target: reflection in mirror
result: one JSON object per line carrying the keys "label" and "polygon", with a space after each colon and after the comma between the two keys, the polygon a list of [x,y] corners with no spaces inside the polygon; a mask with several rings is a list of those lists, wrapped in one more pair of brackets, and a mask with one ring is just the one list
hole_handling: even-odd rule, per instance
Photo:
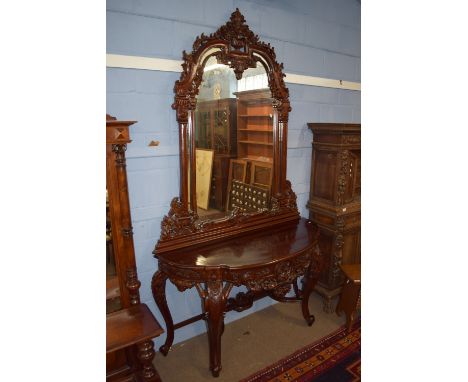
{"label": "reflection in mirror", "polygon": [[109,204],[108,193],[106,189],[106,314],[121,309],[119,283],[116,269],[115,256],[113,246],[113,241]]}
{"label": "reflection in mirror", "polygon": [[217,62],[216,56],[211,56],[206,62],[197,100],[197,105],[194,116],[194,128],[196,173],[196,195],[198,216],[203,220],[222,218],[236,208],[243,212],[257,212],[269,208],[273,168],[273,113],[271,93],[268,87],[267,75],[263,66],[257,62],[257,67],[245,70],[241,79],[237,80],[233,69]]}

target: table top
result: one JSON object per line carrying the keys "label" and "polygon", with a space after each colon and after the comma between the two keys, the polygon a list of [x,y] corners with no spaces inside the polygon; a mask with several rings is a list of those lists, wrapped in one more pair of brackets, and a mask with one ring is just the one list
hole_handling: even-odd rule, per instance
{"label": "table top", "polygon": [[275,227],[248,235],[239,236],[234,238],[197,247],[186,248],[156,255],[159,260],[174,266],[184,268],[218,268],[222,267],[234,269],[248,268],[266,265],[286,260],[308,249],[318,241],[318,228],[311,222],[303,217],[297,221],[283,226]]}
{"label": "table top", "polygon": [[138,304],[126,309],[119,310],[110,314],[106,315],[106,353],[112,352],[135,344],[158,336],[164,331],[156,320],[146,304]]}

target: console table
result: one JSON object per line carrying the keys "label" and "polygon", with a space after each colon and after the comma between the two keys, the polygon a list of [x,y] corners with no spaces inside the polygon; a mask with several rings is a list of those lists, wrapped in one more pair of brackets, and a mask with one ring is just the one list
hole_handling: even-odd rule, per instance
{"label": "console table", "polygon": [[[262,232],[238,237],[225,241],[202,246],[186,248],[178,251],[155,254],[159,263],[159,269],[153,277],[152,284],[153,295],[166,323],[167,337],[165,344],[159,350],[166,356],[174,340],[174,330],[201,319],[207,320],[210,357],[210,366],[213,376],[218,376],[221,369],[221,337],[224,327],[224,313],[231,310],[241,311],[250,307],[256,299],[268,296],[280,302],[301,301],[303,316],[309,326],[314,322],[314,316],[309,312],[308,303],[309,297],[318,279],[323,263],[318,246],[318,231],[316,226],[302,217],[298,222]],[[195,286],[202,300],[204,312],[175,325],[166,301],[165,285],[168,278],[181,292]],[[249,289],[247,293],[240,292],[233,298],[228,298],[233,285],[237,286],[244,285]],[[301,290],[296,282],[299,276],[304,276]],[[285,297],[292,287],[295,293],[295,297]]]}

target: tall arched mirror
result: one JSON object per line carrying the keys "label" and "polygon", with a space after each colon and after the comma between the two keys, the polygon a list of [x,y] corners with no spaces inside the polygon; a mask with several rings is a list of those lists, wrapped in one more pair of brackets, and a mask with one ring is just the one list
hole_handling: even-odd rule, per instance
{"label": "tall arched mirror", "polygon": [[206,59],[194,114],[195,182],[190,178],[190,185],[196,183],[196,205],[192,208],[201,220],[220,219],[232,213],[236,209],[240,212],[261,212],[270,208],[271,183],[273,176],[273,102],[268,85],[268,78],[264,67],[260,62],[256,62],[256,67],[245,70],[241,79],[237,79],[233,69],[226,65],[218,63],[214,52]]}
{"label": "tall arched mirror", "polygon": [[160,239],[156,249],[161,252],[225,237],[298,219],[298,214],[295,195],[286,179],[287,125],[290,109],[289,94],[284,82],[283,66],[277,62],[274,48],[260,40],[248,27],[243,16],[237,9],[226,24],[209,36],[202,35],[196,38],[191,53],[183,52],[182,75],[174,85],[175,99],[173,105],[179,125],[180,163],[180,195],[172,200],[170,212],[163,219]]}

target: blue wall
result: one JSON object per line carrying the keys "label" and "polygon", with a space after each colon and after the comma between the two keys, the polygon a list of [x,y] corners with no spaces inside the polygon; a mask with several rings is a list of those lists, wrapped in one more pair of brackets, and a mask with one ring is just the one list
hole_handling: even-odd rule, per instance
{"label": "blue wall", "polygon": [[[356,0],[180,0],[107,0],[107,53],[174,59],[181,60],[182,50],[190,51],[195,37],[202,33],[209,34],[226,22],[237,6],[243,14],[249,27],[264,41],[270,42],[275,48],[279,62],[284,62],[284,72],[360,82],[360,2]],[[131,128],[132,142],[127,149],[127,166],[137,265],[141,283],[141,300],[149,306],[160,322],[164,322],[151,296],[150,283],[157,264],[151,253],[159,237],[161,219],[168,212],[170,200],[179,193],[178,129],[174,112],[171,108],[174,82],[180,77],[179,73],[126,69],[107,68],[107,113],[122,119],[138,120]],[[290,116],[288,140],[288,176],[298,197],[298,205],[302,216],[308,216],[306,206],[309,189],[312,133],[307,128],[306,122],[360,122],[360,92],[300,85],[286,84],[289,88],[292,110]],[[201,302],[194,288],[181,294],[168,281],[167,292],[168,302],[176,322],[201,312]],[[204,323],[199,322],[176,331],[175,343],[206,331]],[[267,298],[256,303],[253,309],[242,313],[227,313],[226,318],[227,323],[270,305],[273,301]],[[160,140],[160,147],[147,147],[150,140]],[[164,336],[157,341],[160,346]]]}

